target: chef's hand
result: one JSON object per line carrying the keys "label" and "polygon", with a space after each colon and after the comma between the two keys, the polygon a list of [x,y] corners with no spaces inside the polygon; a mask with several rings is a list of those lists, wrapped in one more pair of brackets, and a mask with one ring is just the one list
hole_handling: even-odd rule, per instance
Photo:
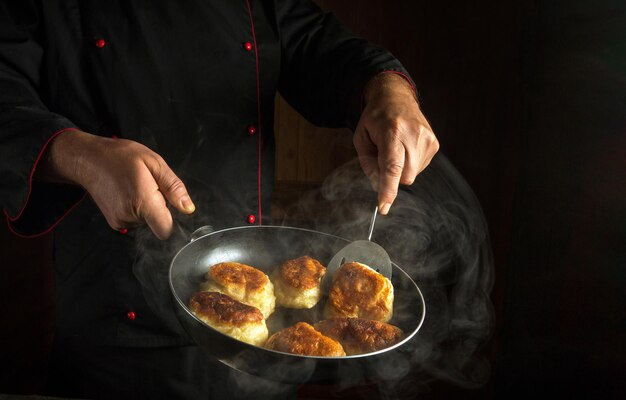
{"label": "chef's hand", "polygon": [[81,185],[91,196],[112,228],[119,230],[143,223],[148,225],[157,238],[163,240],[169,237],[173,228],[173,219],[165,201],[183,213],[188,214],[193,213],[195,208],[183,183],[168,166],[161,156],[139,143],[123,139],[112,139],[93,135],[76,130],[60,133],[48,146],[43,160],[38,167],[36,178],[71,183]]}
{"label": "chef's hand", "polygon": [[411,185],[419,173],[426,168],[439,148],[439,144],[428,122],[419,108],[413,89],[407,80],[395,73],[382,73],[369,80],[364,92],[365,105],[354,135],[354,143],[362,168],[372,183],[373,188],[378,192],[378,203],[380,214],[387,214],[397,195],[399,184]]}

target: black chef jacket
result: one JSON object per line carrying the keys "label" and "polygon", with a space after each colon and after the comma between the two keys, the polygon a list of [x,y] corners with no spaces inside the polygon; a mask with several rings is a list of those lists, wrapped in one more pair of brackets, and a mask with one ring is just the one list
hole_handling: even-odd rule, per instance
{"label": "black chef jacket", "polygon": [[[80,187],[33,181],[33,172],[48,143],[65,129],[76,127],[90,133],[139,141],[161,155],[183,181],[198,209],[193,217],[175,216],[190,228],[210,224],[217,228],[268,222],[274,167],[274,98],[277,90],[300,112],[316,125],[353,128],[359,120],[362,88],[372,76],[384,70],[406,74],[400,63],[384,50],[351,35],[332,15],[325,14],[307,0],[175,1],[9,0],[0,2],[0,200],[12,231],[28,237],[55,229],[55,262],[57,293],[57,336],[116,346],[162,346],[188,343],[182,331],[146,298],[146,292],[169,300],[164,272],[179,242],[175,238],[163,243],[146,239],[138,228],[124,235],[111,229],[92,201]],[[137,281],[137,269],[161,271],[160,283]],[[166,256],[159,257],[154,250],[166,250]]]}

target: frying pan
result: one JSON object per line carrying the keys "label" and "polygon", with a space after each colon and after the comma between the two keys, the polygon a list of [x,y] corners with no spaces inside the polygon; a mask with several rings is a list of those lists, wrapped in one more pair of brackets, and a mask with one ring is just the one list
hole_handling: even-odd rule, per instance
{"label": "frying pan", "polygon": [[[172,260],[169,273],[169,282],[177,315],[182,325],[196,343],[209,354],[232,368],[257,376],[276,381],[295,384],[307,382],[316,383],[326,383],[349,379],[353,381],[375,380],[380,374],[382,368],[403,352],[404,345],[420,330],[425,314],[425,304],[421,291],[412,279],[398,266],[393,264],[392,282],[394,286],[394,316],[390,323],[399,327],[405,332],[404,340],[391,347],[372,353],[336,358],[293,355],[255,346],[239,341],[221,333],[202,322],[190,312],[187,306],[190,297],[198,291],[204,275],[212,265],[220,262],[231,261],[243,263],[256,267],[268,274],[284,260],[309,255],[326,264],[334,254],[351,241],[346,239],[317,231],[283,226],[252,226],[226,229],[210,233],[193,240],[182,248]],[[300,321],[312,323],[322,319],[323,298],[317,306],[309,310],[296,310],[279,308],[268,318],[267,323],[270,334]]]}

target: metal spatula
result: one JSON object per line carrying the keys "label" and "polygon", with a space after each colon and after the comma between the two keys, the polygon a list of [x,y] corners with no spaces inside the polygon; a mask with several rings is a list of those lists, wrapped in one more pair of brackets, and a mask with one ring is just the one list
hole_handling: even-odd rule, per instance
{"label": "metal spatula", "polygon": [[324,285],[327,290],[334,274],[344,263],[355,261],[366,265],[388,278],[391,279],[392,273],[392,267],[389,255],[381,246],[371,241],[371,238],[378,210],[376,206],[370,224],[368,236],[368,240],[359,240],[352,242],[335,254],[327,266]]}

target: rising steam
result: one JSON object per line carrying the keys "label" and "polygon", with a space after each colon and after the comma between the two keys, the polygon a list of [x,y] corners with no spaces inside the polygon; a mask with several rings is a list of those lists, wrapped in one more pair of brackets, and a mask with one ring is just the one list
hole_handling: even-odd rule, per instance
{"label": "rising steam", "polygon": [[[388,216],[378,218],[372,238],[386,249],[392,260],[413,278],[424,294],[426,305],[426,316],[424,324],[414,339],[407,344],[411,348],[406,358],[399,357],[380,366],[380,391],[387,398],[407,398],[429,389],[427,384],[433,380],[442,380],[461,387],[474,388],[485,384],[489,378],[490,366],[483,349],[493,330],[493,311],[489,295],[493,282],[493,263],[486,223],[479,204],[468,184],[444,156],[438,155],[424,172],[420,174],[413,185],[402,188]],[[376,203],[376,194],[371,189],[356,160],[340,168],[327,178],[321,189],[309,193],[292,209],[283,211],[291,218],[301,220],[321,209],[327,211],[325,216],[312,222],[311,228],[355,240],[366,238],[369,219]]]}
{"label": "rising steam", "polygon": [[[493,281],[493,263],[486,224],[479,204],[467,183],[445,157],[437,155],[412,186],[402,188],[388,216],[378,217],[372,239],[386,249],[393,261],[410,275],[423,292],[426,304],[426,320],[415,337],[405,345],[406,351],[392,359],[386,359],[376,368],[378,389],[383,399],[411,398],[427,390],[430,382],[437,380],[468,388],[478,387],[486,383],[490,374],[490,366],[483,349],[493,330],[493,311],[489,296]],[[376,203],[376,196],[355,159],[335,171],[320,188],[306,193],[295,206],[280,212],[286,218],[281,221],[272,221],[274,225],[295,225],[333,234],[353,240],[366,239],[370,217]],[[210,216],[192,219],[182,216],[177,218],[175,235],[166,242],[159,242],[148,232],[135,232],[139,250],[134,272],[142,284],[145,296],[156,315],[160,316],[170,329],[185,335],[172,310],[168,281],[169,262],[177,251],[187,243],[189,235],[197,227],[198,221],[210,220]],[[233,370],[224,385],[232,399],[256,396],[283,398],[294,391],[295,387],[264,380]],[[346,371],[336,388],[340,391],[358,381],[359,371]],[[278,370],[282,366],[268,366]]]}

